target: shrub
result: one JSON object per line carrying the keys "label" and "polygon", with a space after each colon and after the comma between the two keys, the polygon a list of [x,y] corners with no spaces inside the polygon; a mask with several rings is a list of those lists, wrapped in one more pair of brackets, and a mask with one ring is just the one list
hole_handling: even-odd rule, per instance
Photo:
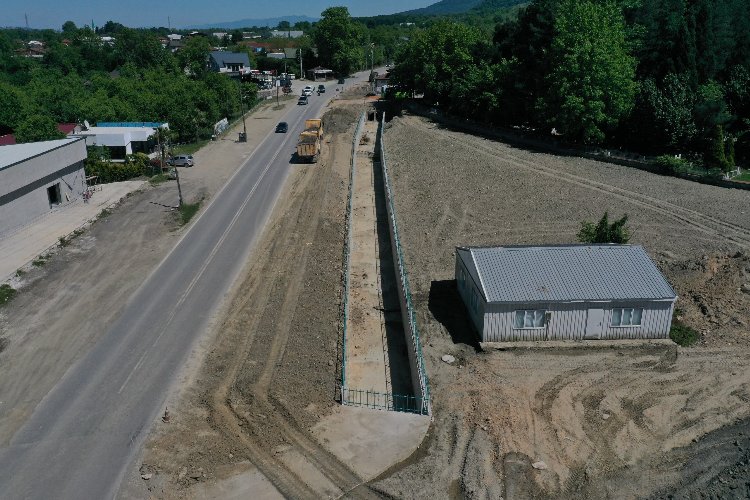
{"label": "shrub", "polygon": [[686,347],[695,344],[700,338],[700,334],[694,329],[688,326],[673,322],[670,331],[670,339],[680,346]]}
{"label": "shrub", "polygon": [[5,304],[9,302],[16,294],[16,290],[8,284],[2,284],[0,287],[0,306]]}
{"label": "shrub", "polygon": [[670,175],[688,170],[692,167],[692,164],[687,160],[669,155],[662,155],[657,157],[652,161],[652,165],[658,169],[662,173]]}
{"label": "shrub", "polygon": [[610,243],[625,244],[629,241],[631,234],[630,228],[626,225],[628,218],[627,214],[610,224],[607,211],[597,224],[589,221],[582,221],[581,228],[577,235],[579,241],[583,243],[600,244]]}

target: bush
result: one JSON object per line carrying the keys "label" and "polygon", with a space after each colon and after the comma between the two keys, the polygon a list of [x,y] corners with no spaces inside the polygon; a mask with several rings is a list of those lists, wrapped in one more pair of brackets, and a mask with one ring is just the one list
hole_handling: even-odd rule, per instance
{"label": "bush", "polygon": [[0,305],[3,305],[9,302],[16,294],[16,290],[8,284],[2,284],[0,287]]}
{"label": "bush", "polygon": [[142,153],[137,153],[129,156],[124,163],[115,163],[97,156],[90,155],[86,162],[86,174],[89,176],[93,175],[98,176],[98,183],[106,183],[123,181],[138,177],[145,175],[150,175],[152,171],[149,161],[148,156]]}
{"label": "bush", "polygon": [[687,160],[670,155],[662,155],[657,157],[652,161],[652,165],[658,169],[663,174],[671,175],[689,170],[693,165]]}
{"label": "bush", "polygon": [[577,236],[580,243],[599,244],[613,243],[618,244],[627,244],[631,235],[630,229],[627,225],[628,218],[627,214],[610,224],[607,211],[597,224],[589,221],[582,221],[581,228]]}
{"label": "bush", "polygon": [[687,347],[696,343],[700,338],[700,334],[694,329],[688,326],[673,322],[670,331],[670,339],[680,346]]}

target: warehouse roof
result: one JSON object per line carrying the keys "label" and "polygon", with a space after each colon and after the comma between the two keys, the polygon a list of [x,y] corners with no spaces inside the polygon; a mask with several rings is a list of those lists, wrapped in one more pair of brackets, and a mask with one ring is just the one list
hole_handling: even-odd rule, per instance
{"label": "warehouse roof", "polygon": [[0,146],[0,170],[48,152],[70,144],[79,140],[79,138],[67,138],[63,139]]}
{"label": "warehouse roof", "polygon": [[459,247],[457,252],[481,290],[487,302],[555,302],[633,300],[675,300],[675,292],[641,246],[629,245],[566,245],[541,247],[521,246],[495,247]]}

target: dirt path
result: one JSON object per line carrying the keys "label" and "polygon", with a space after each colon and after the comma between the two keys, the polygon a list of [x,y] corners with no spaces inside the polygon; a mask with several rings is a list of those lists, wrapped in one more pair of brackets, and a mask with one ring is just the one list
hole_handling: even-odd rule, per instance
{"label": "dirt path", "polygon": [[[746,487],[741,479],[731,480],[745,470],[747,419],[750,415],[750,336],[750,296],[739,289],[750,280],[748,193],[726,190],[593,161],[532,152],[441,128],[419,118],[409,116],[391,121],[385,135],[389,164],[394,176],[395,200],[434,399],[435,424],[426,450],[397,472],[372,486],[395,497],[426,498],[633,498],[673,492],[680,484],[741,497]],[[481,353],[454,286],[454,247],[460,245],[573,243],[581,220],[597,220],[606,209],[615,217],[627,212],[635,232],[632,242],[643,245],[679,293],[679,316],[704,334],[699,347],[656,346],[510,350]],[[458,361],[453,367],[439,360],[444,353],[454,355]]]}

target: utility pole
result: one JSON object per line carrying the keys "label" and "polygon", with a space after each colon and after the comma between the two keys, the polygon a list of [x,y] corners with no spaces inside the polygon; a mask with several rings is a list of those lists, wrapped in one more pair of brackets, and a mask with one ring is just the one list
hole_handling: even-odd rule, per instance
{"label": "utility pole", "polygon": [[242,83],[241,79],[241,75],[239,76],[238,85],[240,102],[242,118],[243,122],[243,132],[239,134],[239,138],[238,142],[247,142],[247,136],[244,107],[242,91],[241,84]]}
{"label": "utility pole", "polygon": [[304,79],[303,67],[302,56],[302,48],[299,48],[299,53],[300,73],[300,79]]}
{"label": "utility pole", "polygon": [[373,93],[375,90],[375,84],[374,63],[374,48],[375,44],[371,42],[371,69],[372,85],[371,89]]}

